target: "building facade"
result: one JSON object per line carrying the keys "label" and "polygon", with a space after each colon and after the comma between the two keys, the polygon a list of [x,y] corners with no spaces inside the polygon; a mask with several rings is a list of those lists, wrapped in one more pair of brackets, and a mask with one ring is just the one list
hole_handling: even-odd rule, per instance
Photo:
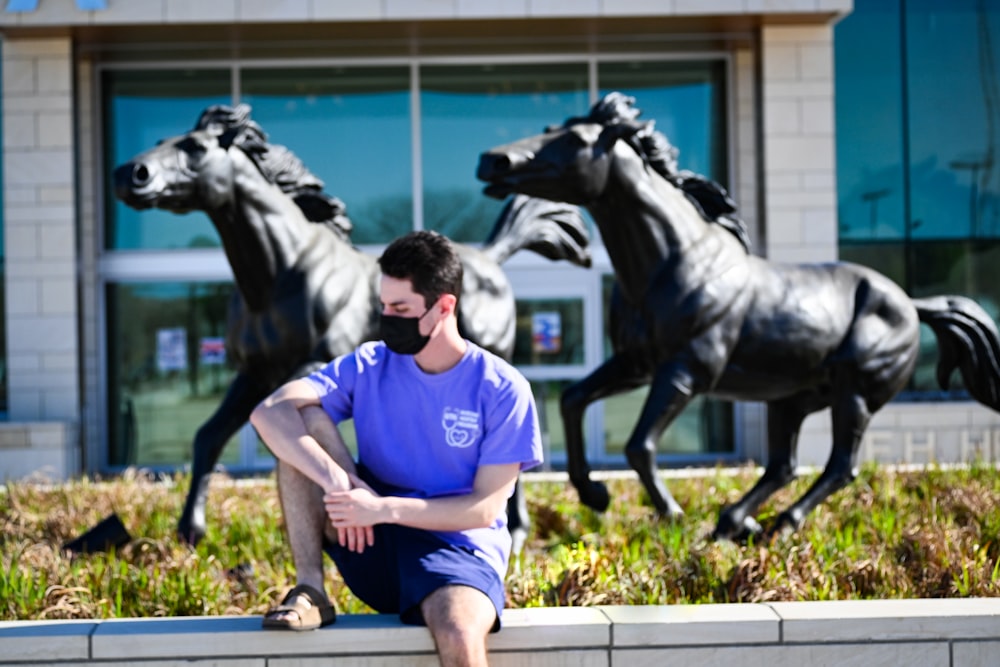
{"label": "building facade", "polygon": [[[880,232],[888,207],[895,195],[866,194],[863,223],[842,231],[855,211],[846,207],[838,173],[836,35],[860,0],[353,0],[222,0],[218,2],[41,0],[9,3],[0,16],[2,39],[3,203],[7,421],[0,426],[0,477],[15,478],[39,472],[58,478],[85,472],[112,472],[131,466],[171,470],[190,462],[193,433],[218,405],[233,374],[218,351],[233,277],[217,231],[202,212],[134,211],[113,197],[112,169],[162,139],[186,133],[208,105],[246,103],[271,142],[288,147],[348,208],[355,244],[374,255],[397,234],[416,228],[435,229],[465,243],[483,243],[502,205],[483,196],[474,173],[478,152],[584,113],[606,91],[625,91],[680,151],[679,165],[723,183],[737,202],[759,255],[781,262],[824,262],[845,256],[878,266],[903,284],[909,274],[892,272],[892,253],[908,253],[906,243],[886,248]],[[518,299],[518,339],[514,363],[533,381],[553,466],[564,460],[557,394],[597,366],[607,353],[604,318],[612,268],[595,231],[593,268],[586,270],[521,252],[504,265]],[[918,386],[877,414],[863,449],[863,458],[914,461],[1000,458],[1000,417],[961,395],[937,395]],[[665,435],[660,450],[664,466],[760,460],[765,456],[764,406],[697,400]],[[585,424],[590,458],[597,466],[622,467],[622,449],[645,393],[642,389],[601,402],[588,411]],[[273,462],[248,426],[226,448],[222,463],[233,471],[267,470]],[[830,447],[829,413],[809,417],[800,441],[800,464],[822,464]]]}

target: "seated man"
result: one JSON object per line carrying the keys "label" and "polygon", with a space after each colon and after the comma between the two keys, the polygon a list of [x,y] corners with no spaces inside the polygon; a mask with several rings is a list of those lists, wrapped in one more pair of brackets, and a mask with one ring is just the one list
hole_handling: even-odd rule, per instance
{"label": "seated man", "polygon": [[[278,487],[298,584],[264,619],[265,627],[305,630],[333,623],[336,615],[325,594],[322,558],[325,549],[353,594],[380,613],[398,613],[404,623],[428,625],[443,665],[486,665],[486,635],[499,629],[510,546],[504,508],[520,471],[541,463],[542,450],[536,409],[528,381],[509,364],[460,336],[456,311],[462,283],[462,264],[449,240],[434,232],[414,232],[391,243],[381,257],[382,342],[365,344],[308,377],[285,383],[254,410],[250,421],[278,460]],[[358,464],[352,460],[334,424],[353,417],[358,440]]]}

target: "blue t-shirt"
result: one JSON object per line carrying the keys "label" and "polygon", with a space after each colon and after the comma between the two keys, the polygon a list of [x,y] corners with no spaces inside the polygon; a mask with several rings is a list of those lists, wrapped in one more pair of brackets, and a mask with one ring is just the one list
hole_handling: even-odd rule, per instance
{"label": "blue t-shirt", "polygon": [[[316,389],[323,407],[336,424],[353,417],[358,440],[358,462],[381,482],[383,492],[398,496],[428,498],[471,493],[477,468],[482,465],[518,463],[523,471],[542,462],[542,447],[537,414],[529,383],[516,369],[498,357],[467,341],[467,349],[459,364],[440,374],[428,374],[420,369],[412,356],[393,353],[381,342],[365,343],[351,353],[339,357],[306,378]],[[449,542],[470,547],[496,569],[502,581],[505,577],[511,544],[506,525],[506,513],[502,511],[490,527],[456,532],[434,531]]]}

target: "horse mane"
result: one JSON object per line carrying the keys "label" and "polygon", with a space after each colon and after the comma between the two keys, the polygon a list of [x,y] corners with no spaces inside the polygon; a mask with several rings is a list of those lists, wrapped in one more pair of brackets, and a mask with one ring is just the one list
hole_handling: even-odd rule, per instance
{"label": "horse mane", "polygon": [[194,130],[207,130],[219,136],[220,143],[227,146],[233,145],[244,151],[268,181],[276,185],[286,194],[290,196],[309,221],[329,226],[341,239],[349,242],[353,225],[346,213],[346,205],[338,198],[323,192],[324,183],[304,166],[302,162],[293,152],[283,145],[269,143],[266,132],[250,117],[251,109],[248,104],[240,104],[235,107],[224,105],[212,105],[201,114]]}
{"label": "horse mane", "polygon": [[597,123],[606,126],[616,124],[634,124],[638,130],[625,139],[650,167],[687,196],[705,220],[720,225],[735,236],[748,253],[752,250],[747,224],[738,216],[736,204],[721,185],[694,172],[679,169],[677,157],[680,151],[671,144],[663,133],[655,129],[655,121],[637,122],[642,111],[635,106],[635,98],[619,92],[611,92],[594,104],[587,116],[572,118],[566,121],[565,126],[580,122]]}

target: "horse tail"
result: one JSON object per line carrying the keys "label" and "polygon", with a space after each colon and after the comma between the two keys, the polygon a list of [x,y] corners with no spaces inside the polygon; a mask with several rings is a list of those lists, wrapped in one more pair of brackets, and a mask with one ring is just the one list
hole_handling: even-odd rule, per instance
{"label": "horse tail", "polygon": [[946,390],[953,371],[958,368],[966,388],[977,401],[1000,412],[1000,335],[992,318],[972,299],[959,296],[941,296],[925,299],[913,299],[920,321],[930,326],[937,338],[940,354],[936,375],[939,386]]}
{"label": "horse tail", "polygon": [[530,250],[554,261],[567,260],[578,266],[589,267],[591,263],[587,225],[578,207],[563,203],[518,194],[508,200],[500,214],[482,250],[499,265],[521,249]]}

